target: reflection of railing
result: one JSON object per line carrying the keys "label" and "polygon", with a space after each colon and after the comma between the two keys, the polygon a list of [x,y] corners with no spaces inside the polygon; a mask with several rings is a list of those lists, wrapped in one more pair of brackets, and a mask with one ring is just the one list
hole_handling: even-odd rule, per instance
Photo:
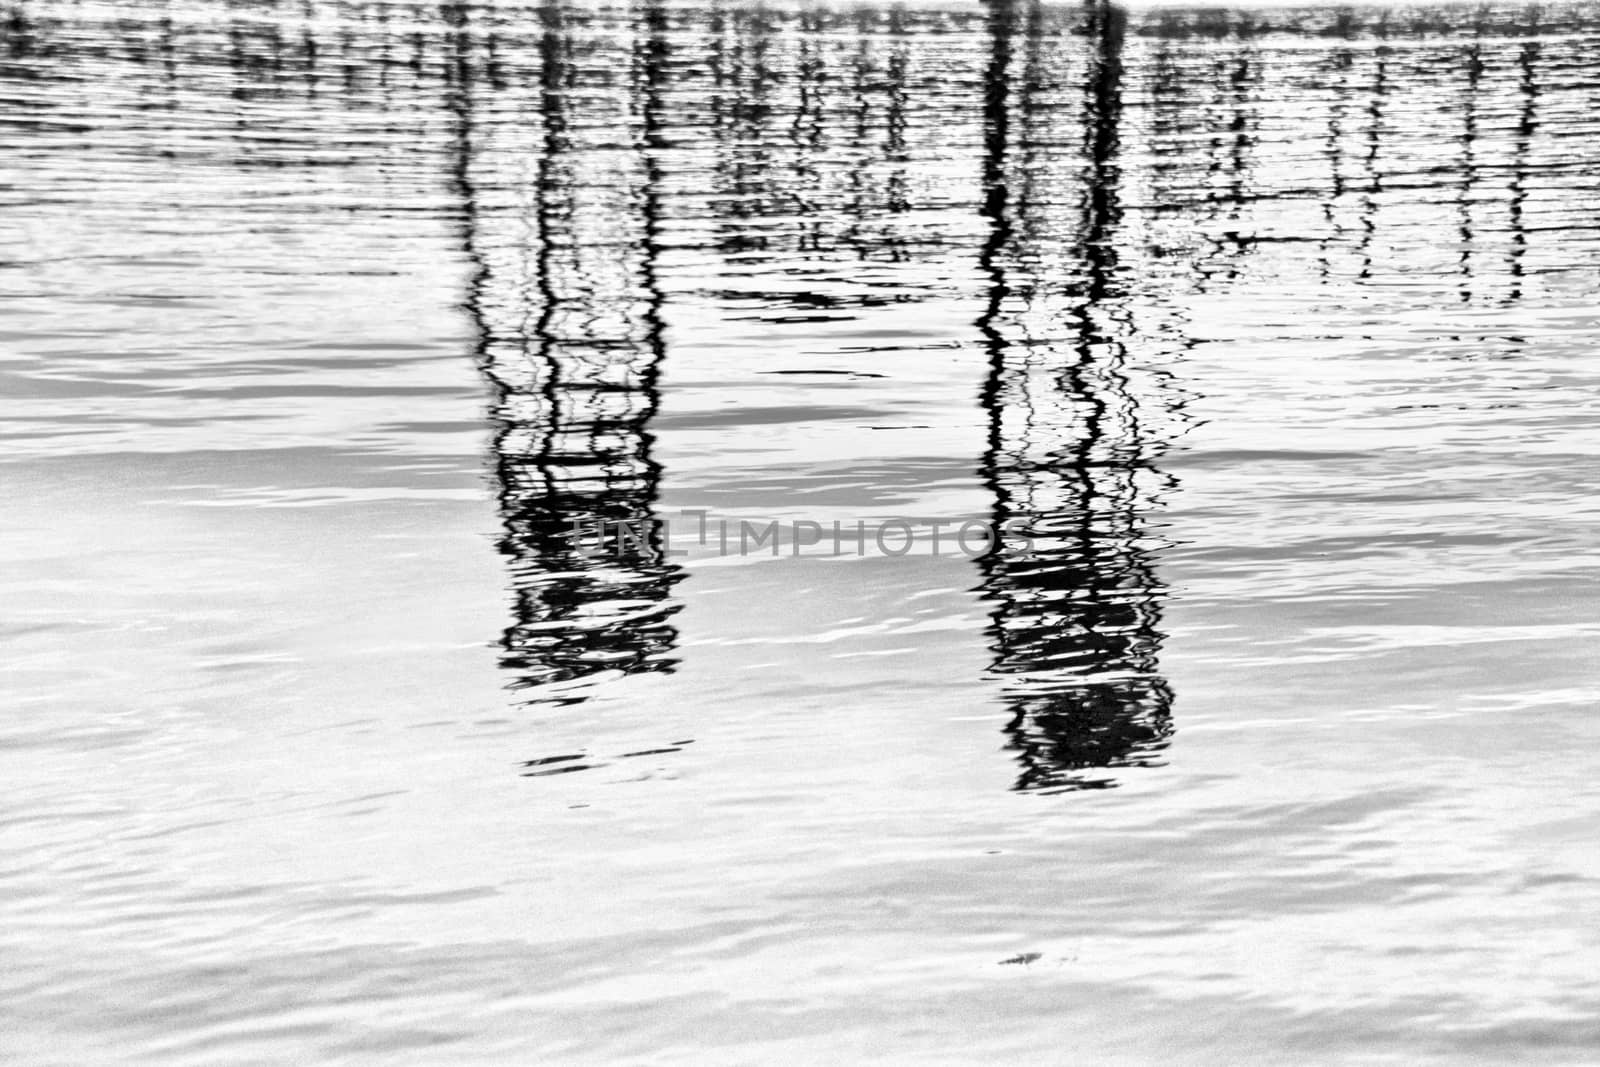
{"label": "reflection of railing", "polygon": [[1520,300],[1523,294],[1524,260],[1528,244],[1524,210],[1527,198],[1530,144],[1537,125],[1537,104],[1539,96],[1538,60],[1541,54],[1538,41],[1526,41],[1518,50],[1519,92],[1520,99],[1508,209],[1512,233],[1508,264],[1508,270],[1513,279],[1508,300]]}
{"label": "reflection of railing", "polygon": [[[1026,786],[1089,782],[1096,768],[1146,760],[1163,744],[1169,697],[1156,672],[1161,590],[1147,544],[1174,398],[1151,370],[1183,345],[1174,308],[1269,289],[1288,300],[1308,298],[1298,279],[1317,277],[1352,301],[1393,283],[1454,285],[1469,304],[1536,297],[1545,272],[1588,261],[1594,230],[1560,196],[1590,165],[1571,139],[1543,132],[1590,106],[1581,59],[1598,21],[1580,6],[1413,12],[1159,13],[1125,20],[1115,9],[994,0],[980,11],[725,4],[703,6],[269,1],[164,8],[15,0],[0,19],[0,62],[19,93],[43,79],[64,99],[136,86],[156,134],[119,143],[127,153],[201,154],[216,168],[335,164],[403,195],[360,208],[435,212],[441,140],[473,267],[467,302],[480,334],[476,354],[495,395],[496,461],[518,621],[506,632],[506,660],[524,683],[669,666],[675,570],[649,537],[596,546],[591,528],[608,521],[646,530],[660,475],[650,441],[664,341],[663,244],[692,250],[698,298],[730,321],[842,321],[862,308],[950,294],[966,284],[970,240],[950,225],[977,206],[991,227],[980,254],[990,293],[980,327],[992,366],[982,399],[992,427],[983,467],[1001,521],[1038,516],[1032,553],[997,552],[983,562],[994,609],[995,670],[1010,696]],[[966,165],[980,117],[984,124],[981,201],[949,174]],[[224,98],[191,110],[212,126],[185,140],[186,107],[208,93]],[[77,107],[71,136],[94,137],[94,109]]]}
{"label": "reflection of railing", "polygon": [[[1147,183],[1150,207],[1170,223],[1157,237],[1200,289],[1250,280],[1241,272],[1266,241],[1255,206],[1266,203],[1277,227],[1295,198],[1314,199],[1324,218],[1300,238],[1315,247],[1314,269],[1330,280],[1418,270],[1417,215],[1455,193],[1457,210],[1426,222],[1458,231],[1463,292],[1474,302],[1523,299],[1533,243],[1563,240],[1562,234],[1527,224],[1533,201],[1556,194],[1531,178],[1586,165],[1539,133],[1542,112],[1582,105],[1581,52],[1597,28],[1590,5],[1512,5],[1488,8],[1157,11],[1130,18],[1125,30],[1127,123],[1138,128],[1121,155],[1125,184]],[[277,167],[314,161],[368,166],[378,177],[405,176],[405,164],[376,148],[391,136],[427,137],[434,119],[426,107],[451,77],[451,18],[467,17],[482,45],[472,66],[505,102],[538,77],[551,16],[591,42],[649,6],[524,3],[417,3],[406,0],[265,0],[151,8],[127,0],[84,6],[59,0],[13,0],[0,20],[0,60],[25,76],[91,85],[117,64],[144,67],[157,76],[140,86],[140,106],[182,113],[208,108],[195,94],[227,94],[236,136],[147,146],[149,152],[196,150],[222,165]],[[675,9],[675,46],[683,60],[661,76],[705,114],[698,143],[721,146],[705,186],[673,191],[724,222],[717,239],[724,254],[769,253],[853,241],[875,256],[930,253],[939,239],[931,226],[916,232],[917,249],[882,245],[891,225],[827,226],[842,215],[841,186],[861,193],[860,219],[876,205],[904,209],[919,175],[904,151],[904,132],[945,88],[928,83],[929,50],[971,49],[983,25],[981,13],[899,7],[887,10],[713,4],[703,10]],[[1028,22],[1018,40],[1030,50],[1093,31],[1090,20],[1069,6],[995,2]],[[1462,119],[1435,136],[1472,141],[1470,156],[1445,164],[1417,150],[1418,93]],[[856,163],[867,126],[848,127],[852,108],[887,132],[881,158],[907,162],[871,178]],[[585,47],[590,73],[634,57]],[[1026,106],[1049,111],[1063,106],[1050,85],[1039,84]],[[346,138],[324,137],[314,118],[336,109]],[[280,105],[293,102],[313,125],[286,127]],[[1405,181],[1431,186],[1411,198]]]}
{"label": "reflection of railing", "polygon": [[[865,8],[848,15],[810,8],[784,14],[757,5],[716,12],[706,42],[710,101],[707,188],[703,215],[711,221],[709,238],[726,259],[726,272],[739,278],[726,292],[764,301],[793,294],[794,285],[784,285],[782,294],[760,288],[758,277],[770,263],[835,262],[847,256],[890,262],[948,254],[948,241],[929,229],[912,236],[898,231],[895,216],[913,211],[917,197],[908,179],[916,146],[908,144],[909,111],[914,101],[910,41],[929,28],[898,7],[880,14]],[[922,103],[938,99],[923,83]]]}
{"label": "reflection of railing", "polygon": [[[661,90],[667,53],[659,8],[648,8],[627,38],[589,32],[549,6],[538,45],[537,113],[542,127],[529,174],[525,152],[496,152],[494,135],[507,133],[478,126],[477,58],[497,51],[473,38],[465,10],[455,14],[457,57],[452,96],[458,121],[457,188],[465,205],[468,252],[475,268],[467,302],[479,329],[478,362],[495,388],[500,428],[495,453],[505,531],[500,550],[510,559],[517,621],[504,634],[505,663],[524,685],[573,680],[609,670],[628,673],[670,669],[674,634],[670,590],[681,575],[667,562],[651,521],[661,470],[652,457],[649,424],[659,402],[657,379],[664,352],[663,297],[656,271],[661,251]],[[512,115],[491,120],[523,125],[533,116],[519,108]],[[489,87],[490,115],[507,116]]]}
{"label": "reflection of railing", "polygon": [[[1570,74],[1583,41],[1596,33],[1592,12],[1521,8],[1413,12],[1306,12],[1253,15],[1166,13],[1146,25],[1141,79],[1150,118],[1135,146],[1149,164],[1127,168],[1148,174],[1151,212],[1167,220],[1162,245],[1173,283],[1194,292],[1218,292],[1225,286],[1251,287],[1305,271],[1329,285],[1387,286],[1411,277],[1454,274],[1461,303],[1511,303],[1524,298],[1527,178],[1536,168],[1554,177],[1583,166],[1552,139],[1539,146],[1536,131],[1551,87],[1572,107],[1580,87]],[[1545,36],[1563,33],[1564,61],[1545,54]],[[1543,241],[1581,240],[1582,231],[1549,229]],[[1307,48],[1306,37],[1328,38],[1321,48]]]}
{"label": "reflection of railing", "polygon": [[[1038,107],[1039,86],[1067,81],[1069,71],[1041,69],[1044,58],[1066,51],[1036,47],[1043,28],[1037,5],[991,4],[991,58],[986,86],[985,211],[992,229],[980,259],[990,280],[989,301],[979,322],[992,362],[984,399],[992,423],[983,471],[995,498],[994,524],[1022,530],[1032,544],[1000,543],[984,557],[985,591],[993,603],[993,671],[1002,679],[1012,718],[1005,730],[1022,766],[1018,789],[1068,789],[1109,785],[1104,769],[1149,763],[1170,731],[1170,690],[1157,671],[1160,586],[1143,540],[1156,442],[1141,424],[1140,407],[1151,402],[1131,386],[1123,370],[1136,336],[1134,298],[1122,285],[1117,264],[1124,15],[1106,5],[1090,10],[1078,109]],[[1065,115],[1085,117],[1080,150],[1054,126]]]}

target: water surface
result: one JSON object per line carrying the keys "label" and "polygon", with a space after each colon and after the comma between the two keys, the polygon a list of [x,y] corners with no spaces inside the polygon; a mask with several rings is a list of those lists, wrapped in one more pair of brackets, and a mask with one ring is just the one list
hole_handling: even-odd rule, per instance
{"label": "water surface", "polygon": [[[0,22],[0,407],[4,632],[4,1038],[12,1063],[577,1063],[1042,1062],[1593,1063],[1600,1055],[1594,776],[1597,558],[1594,161],[1600,25],[1583,7],[1104,11],[1027,5],[474,4],[13,1]],[[964,522],[1019,536],[969,553],[952,540]],[[739,553],[739,531],[775,522],[779,542]],[[598,523],[646,534],[597,544]]]}

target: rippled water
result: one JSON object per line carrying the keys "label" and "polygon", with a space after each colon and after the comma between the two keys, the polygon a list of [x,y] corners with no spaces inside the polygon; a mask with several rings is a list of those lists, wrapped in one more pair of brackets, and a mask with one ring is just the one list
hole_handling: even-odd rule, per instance
{"label": "rippled water", "polygon": [[[1600,1063],[1597,817],[1597,311],[1600,22],[1585,7],[1097,12],[1076,6],[498,5],[312,0],[11,1],[0,24],[0,453],[4,720],[2,1046],[13,1063],[979,1063]],[[717,539],[778,521],[780,541],[742,553]],[[963,521],[1012,534],[974,552],[951,547]]]}

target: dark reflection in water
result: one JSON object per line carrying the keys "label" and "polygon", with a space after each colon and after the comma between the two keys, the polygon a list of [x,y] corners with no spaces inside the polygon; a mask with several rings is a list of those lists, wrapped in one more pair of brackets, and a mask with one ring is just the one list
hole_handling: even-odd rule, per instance
{"label": "dark reflection in water", "polygon": [[[1085,48],[1069,50],[1038,4],[993,3],[990,8],[990,58],[985,87],[985,213],[993,226],[981,260],[992,285],[981,324],[992,368],[983,396],[991,427],[983,474],[995,497],[995,526],[1023,532],[1029,544],[998,544],[982,559],[986,591],[994,602],[994,671],[1001,676],[1012,715],[1005,729],[1023,769],[1016,788],[1054,790],[1110,785],[1095,769],[1149,764],[1170,734],[1171,689],[1157,671],[1161,588],[1143,538],[1154,446],[1140,422],[1140,400],[1121,371],[1139,337],[1117,259],[1125,13],[1101,4],[1089,9]],[[1048,86],[1071,82],[1074,53],[1082,55],[1079,108],[1044,98]],[[1081,124],[1081,139],[1065,135],[1074,120]]]}
{"label": "dark reflection in water", "polygon": [[1508,209],[1510,218],[1511,237],[1507,268],[1512,279],[1507,299],[1511,301],[1520,300],[1523,293],[1524,259],[1528,243],[1524,214],[1528,191],[1530,143],[1536,128],[1536,105],[1538,97],[1537,61],[1540,47],[1538,41],[1526,41],[1519,46],[1517,59],[1520,102],[1518,113]]}
{"label": "dark reflection in water", "polygon": [[[910,42],[945,28],[939,15],[863,7],[847,14],[817,8],[786,12],[748,4],[710,8],[703,26],[695,15],[680,12],[679,33],[699,34],[703,53],[685,60],[681,101],[685,109],[704,108],[706,130],[684,129],[679,136],[709,155],[700,174],[705,191],[691,189],[686,216],[720,258],[706,268],[716,281],[698,295],[712,298],[729,321],[805,331],[807,323],[849,322],[857,309],[926,300],[933,274],[912,269],[940,264],[953,250],[948,235],[905,219],[948,194],[911,189],[911,168],[929,163],[927,143],[918,157],[906,140],[914,102],[935,114],[962,103],[961,89],[922,81],[915,102],[909,69]],[[851,272],[870,263],[879,269]]]}
{"label": "dark reflection in water", "polygon": [[503,636],[504,662],[522,688],[576,680],[605,671],[670,671],[676,606],[669,596],[680,570],[668,563],[652,511],[662,471],[651,455],[650,421],[659,404],[658,378],[665,349],[658,261],[661,254],[661,90],[666,53],[662,9],[649,4],[630,26],[592,26],[582,10],[551,4],[540,10],[536,100],[517,100],[514,121],[536,130],[536,142],[516,152],[488,147],[478,111],[505,83],[492,30],[479,39],[468,7],[454,4],[443,11],[454,32],[449,98],[457,119],[455,182],[463,201],[468,255],[474,265],[467,305],[478,327],[477,361],[496,392],[495,462],[505,534],[499,545],[510,561],[517,620]]}
{"label": "dark reflection in water", "polygon": [[[678,297],[734,345],[802,330],[814,348],[840,360],[895,345],[894,329],[858,329],[867,311],[911,304],[982,306],[976,329],[959,340],[988,358],[979,400],[989,436],[979,465],[995,518],[1032,542],[989,554],[979,564],[992,615],[989,638],[1023,790],[1105,787],[1116,769],[1156,763],[1172,731],[1172,694],[1159,669],[1164,588],[1158,569],[1164,455],[1187,419],[1179,364],[1197,337],[1186,318],[1289,276],[1307,284],[1273,290],[1293,317],[1309,293],[1343,310],[1374,302],[1373,330],[1385,324],[1384,294],[1411,287],[1415,306],[1485,312],[1519,303],[1571,269],[1595,231],[1584,125],[1592,102],[1593,14],[1584,7],[1149,13],[1005,0],[962,8],[728,4],[234,3],[152,11],[24,1],[0,15],[0,75],[17,114],[0,122],[19,159],[97,151],[103,170],[160,157],[251,180],[267,169],[336,169],[348,184],[251,208],[287,229],[287,217],[459,218],[476,361],[493,394],[495,476],[515,615],[501,642],[513,684],[537,699],[580,700],[585,684],[616,673],[669,672],[680,652],[672,616],[689,589],[649,522],[664,478],[651,435]],[[646,533],[598,544],[592,531],[603,522]],[[1515,350],[1486,326],[1484,352]],[[99,105],[102,84],[131,115]]]}

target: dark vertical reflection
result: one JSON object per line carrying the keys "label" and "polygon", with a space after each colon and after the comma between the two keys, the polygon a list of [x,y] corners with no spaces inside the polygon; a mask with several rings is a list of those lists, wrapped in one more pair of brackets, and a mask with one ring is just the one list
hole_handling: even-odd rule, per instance
{"label": "dark vertical reflection", "polygon": [[1211,245],[1207,256],[1197,266],[1199,291],[1205,292],[1214,280],[1233,281],[1240,276],[1240,258],[1250,252],[1251,244],[1241,232],[1241,220],[1246,208],[1259,120],[1254,97],[1260,78],[1260,59],[1251,41],[1253,26],[1247,21],[1233,31],[1240,39],[1213,62],[1206,79],[1217,96],[1218,113],[1209,121],[1212,133],[1207,146],[1208,174],[1202,229]]}
{"label": "dark vertical reflection", "polygon": [[913,141],[911,113],[916,109],[937,110],[944,96],[964,100],[964,90],[931,82],[925,72],[912,87],[913,54],[931,16],[861,8],[844,14],[817,8],[783,14],[759,7],[732,6],[709,17],[705,70],[709,80],[705,173],[699,178],[703,209],[690,220],[700,226],[695,235],[718,253],[704,292],[754,347],[752,358],[759,359],[767,335],[783,347],[797,336],[796,323],[815,323],[849,345],[846,323],[861,322],[880,308],[926,299],[931,272],[916,270],[948,255],[950,242],[941,231],[908,218],[951,196],[948,191],[910,180],[917,166],[928,167],[932,129],[925,125]]}
{"label": "dark vertical reflection", "polygon": [[[1150,761],[1167,736],[1170,695],[1157,673],[1162,589],[1149,550],[1169,392],[1149,388],[1175,342],[1153,319],[1208,311],[1197,290],[1242,304],[1261,292],[1293,316],[1312,276],[1332,330],[1368,295],[1350,289],[1354,274],[1425,310],[1492,292],[1516,301],[1588,268],[1594,237],[1582,198],[1595,21],[1588,11],[1501,9],[1411,17],[1317,10],[1238,15],[1163,10],[1131,28],[1117,9],[992,0],[980,16],[938,6],[607,5],[257,0],[152,7],[9,0],[0,9],[7,203],[27,213],[35,189],[88,200],[124,178],[148,184],[151,212],[182,210],[161,188],[169,174],[198,187],[287,169],[236,225],[304,232],[381,219],[411,255],[433,236],[440,164],[447,168],[471,271],[466,298],[498,425],[493,455],[516,618],[503,637],[505,663],[525,687],[671,667],[675,571],[648,524],[661,472],[651,452],[670,280],[712,321],[702,336],[765,348],[814,349],[849,367],[859,353],[926,346],[876,309],[917,300],[947,308],[977,250],[987,281],[984,469],[998,518],[1032,534],[1033,551],[996,551],[982,565],[994,617],[989,636],[1026,788],[1104,785],[1105,769]],[[988,232],[975,240],[947,221],[974,208],[972,189],[947,179],[952,166],[984,178],[976,200]],[[671,208],[674,243],[696,264],[679,279],[662,278],[663,218]],[[596,545],[595,526],[623,522],[644,535]],[[1440,271],[1440,239],[1461,237],[1459,269]]]}
{"label": "dark vertical reflection", "polygon": [[[1362,160],[1367,180],[1361,204],[1361,236],[1359,240],[1358,255],[1361,261],[1359,277],[1366,280],[1372,277],[1374,264],[1372,249],[1377,230],[1376,219],[1378,208],[1378,197],[1383,193],[1383,175],[1379,165],[1379,154],[1385,128],[1385,109],[1389,90],[1388,73],[1390,50],[1386,45],[1379,45],[1376,50],[1374,79],[1367,109],[1366,152]],[[1380,22],[1380,33],[1386,24]]]}
{"label": "dark vertical reflection", "polygon": [[984,212],[992,226],[979,260],[989,280],[988,302],[979,322],[989,353],[990,371],[982,396],[991,423],[983,474],[993,494],[995,525],[1025,533],[1030,546],[1013,537],[996,544],[982,560],[985,592],[992,601],[993,672],[1001,678],[1011,717],[1004,730],[1021,766],[1016,789],[1053,791],[1111,786],[1104,769],[1151,764],[1170,733],[1171,690],[1157,672],[1161,588],[1147,550],[1139,476],[1150,471],[1149,443],[1139,423],[1139,401],[1123,372],[1135,328],[1118,262],[1125,12],[1098,3],[1087,9],[1087,57],[1083,78],[1083,189],[1076,199],[1040,186],[1069,163],[1054,146],[1064,142],[1038,123],[1073,116],[1066,108],[1043,113],[1033,105],[1039,79],[1017,73],[1019,34],[1026,54],[1036,56],[1041,23],[1031,6],[997,1],[989,6],[990,59],[985,86]]}
{"label": "dark vertical reflection", "polygon": [[1154,45],[1149,63],[1150,141],[1145,149],[1150,159],[1147,170],[1152,193],[1151,211],[1159,215],[1176,215],[1180,209],[1181,183],[1184,176],[1188,148],[1185,139],[1190,135],[1193,124],[1193,109],[1190,105],[1190,85],[1180,58],[1169,38],[1162,37]]}
{"label": "dark vertical reflection", "polygon": [[719,14],[714,23],[712,67],[716,94],[713,98],[717,160],[714,176],[715,199],[712,206],[720,220],[718,248],[726,257],[765,252],[770,242],[765,227],[755,220],[778,210],[771,202],[777,199],[771,190],[779,172],[766,128],[775,111],[770,97],[777,89],[778,77],[769,64],[774,29],[766,12],[759,10]]}
{"label": "dark vertical reflection", "polygon": [[886,182],[886,206],[891,213],[902,214],[912,209],[908,179],[907,125],[908,95],[906,86],[909,64],[908,47],[903,9],[897,6],[891,10],[888,31],[893,43],[885,80],[889,92],[884,147],[885,158],[895,165]]}
{"label": "dark vertical reflection", "polygon": [[[1530,145],[1537,127],[1536,108],[1539,92],[1537,69],[1540,47],[1538,40],[1528,40],[1519,47],[1517,62],[1520,103],[1518,111],[1508,209],[1510,219],[1511,237],[1508,270],[1512,280],[1507,302],[1520,301],[1523,295],[1524,259],[1528,245],[1524,209],[1527,197],[1528,159]],[[1530,34],[1538,31],[1535,25],[1528,28]]]}
{"label": "dark vertical reflection", "polygon": [[1259,172],[1263,71],[1262,50],[1254,38],[1258,28],[1248,22],[1236,27],[1222,21],[1222,12],[1188,13],[1199,25],[1186,25],[1180,12],[1164,11],[1144,28],[1156,38],[1132,74],[1148,124],[1135,147],[1135,169],[1149,186],[1141,208],[1165,222],[1166,232],[1158,253],[1187,263],[1185,285],[1202,294],[1241,277],[1257,245],[1247,223],[1260,194],[1253,186]]}
{"label": "dark vertical reflection", "polygon": [[[33,55],[36,45],[36,35],[34,27],[25,8],[20,3],[10,9],[0,21],[0,38],[4,43],[4,54],[11,59],[25,59]],[[0,70],[7,77],[29,76],[31,72],[28,67],[15,67],[8,65]]]}
{"label": "dark vertical reflection", "polygon": [[[1260,121],[1254,107],[1254,97],[1260,78],[1260,60],[1253,48],[1241,48],[1241,53],[1232,60],[1228,74],[1228,101],[1229,183],[1226,195],[1229,227],[1223,236],[1238,248],[1249,248],[1240,231],[1240,222],[1249,192],[1249,177],[1254,161],[1252,157]],[[1239,275],[1238,256],[1230,257],[1227,277],[1231,280]]]}
{"label": "dark vertical reflection", "polygon": [[[1328,76],[1332,82],[1332,98],[1328,105],[1326,146],[1323,153],[1328,161],[1330,178],[1327,197],[1322,202],[1322,215],[1328,231],[1318,243],[1318,277],[1323,284],[1327,284],[1331,275],[1329,245],[1343,238],[1344,228],[1340,220],[1340,212],[1348,188],[1344,167],[1344,139],[1350,99],[1349,73],[1354,63],[1354,56],[1349,48],[1339,47],[1332,50],[1328,65]],[[1346,21],[1345,33],[1348,37],[1349,27]]]}
{"label": "dark vertical reflection", "polygon": [[[659,405],[658,377],[665,350],[660,279],[662,88],[666,58],[664,15],[656,4],[646,8],[631,51],[614,37],[585,35],[570,23],[577,15],[554,4],[542,9],[536,96],[543,131],[530,177],[519,178],[518,158],[492,159],[479,145],[476,114],[480,103],[479,62],[495,50],[473,39],[465,7],[451,5],[456,55],[450,95],[457,122],[455,184],[463,204],[467,251],[473,266],[467,305],[478,328],[477,361],[494,390],[499,427],[493,452],[505,535],[499,544],[512,573],[515,620],[502,637],[503,661],[519,688],[578,680],[603,672],[669,671],[675,637],[670,589],[681,575],[667,560],[653,514],[661,470],[652,456],[651,419]],[[511,184],[498,199],[525,207],[483,211],[474,172]],[[531,121],[514,111],[500,121]]]}
{"label": "dark vertical reflection", "polygon": [[[1461,158],[1458,165],[1459,182],[1457,199],[1459,250],[1458,267],[1461,276],[1460,295],[1462,303],[1470,303],[1473,296],[1472,244],[1475,238],[1473,224],[1472,201],[1478,177],[1477,154],[1479,137],[1479,100],[1484,69],[1481,40],[1475,40],[1466,48],[1465,59],[1466,71],[1463,108],[1463,130],[1461,136]],[[1481,38],[1481,20],[1475,32]]]}

